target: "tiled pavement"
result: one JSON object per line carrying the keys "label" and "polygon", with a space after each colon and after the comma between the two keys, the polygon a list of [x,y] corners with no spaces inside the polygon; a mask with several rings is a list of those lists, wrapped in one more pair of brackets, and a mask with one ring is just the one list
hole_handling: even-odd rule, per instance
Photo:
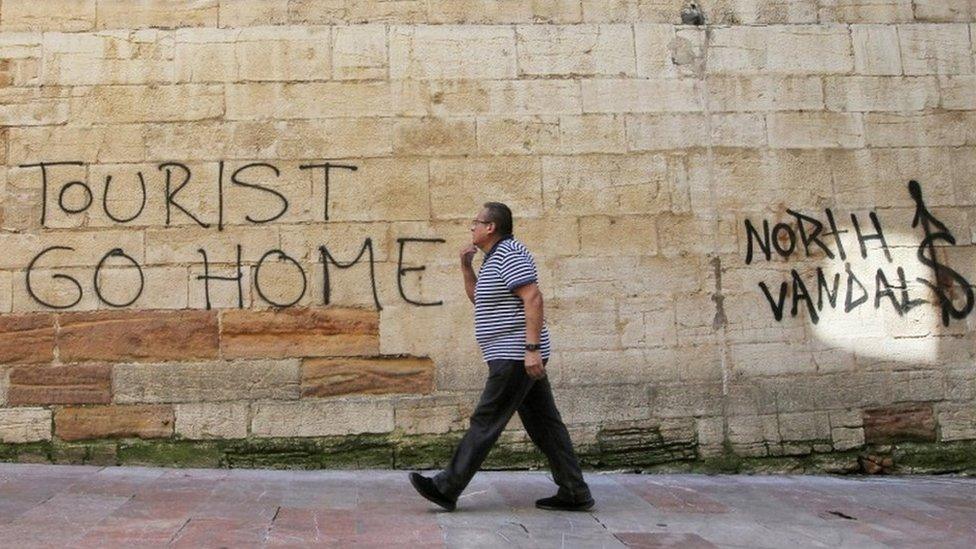
{"label": "tiled pavement", "polygon": [[0,547],[92,547],[173,545],[183,547],[314,546],[339,547],[790,547],[956,547],[970,549],[976,545],[976,479],[949,477],[727,476],[588,474],[598,506],[588,513],[547,512],[533,508],[534,499],[552,494],[554,489],[546,473],[479,472],[452,514],[440,511],[414,493],[403,471],[311,471],[211,470],[0,464]]}

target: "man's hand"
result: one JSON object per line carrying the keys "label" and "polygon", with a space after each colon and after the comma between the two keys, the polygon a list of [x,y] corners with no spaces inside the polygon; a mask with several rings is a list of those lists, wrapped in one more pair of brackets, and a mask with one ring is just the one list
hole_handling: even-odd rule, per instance
{"label": "man's hand", "polygon": [[474,255],[475,255],[478,249],[475,245],[470,245],[461,250],[460,254],[460,258],[462,267],[471,267]]}
{"label": "man's hand", "polygon": [[524,361],[527,374],[533,379],[538,380],[546,376],[545,368],[543,364],[541,351],[526,351]]}

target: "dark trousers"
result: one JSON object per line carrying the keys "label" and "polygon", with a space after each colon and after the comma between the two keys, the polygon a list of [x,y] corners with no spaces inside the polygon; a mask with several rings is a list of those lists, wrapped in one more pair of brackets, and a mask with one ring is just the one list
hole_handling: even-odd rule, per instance
{"label": "dark trousers", "polygon": [[523,361],[507,360],[488,361],[489,375],[479,402],[470,419],[470,426],[456,450],[448,466],[432,479],[441,493],[452,500],[456,500],[475,474],[513,415],[517,411],[525,429],[533,442],[547,457],[554,480],[559,487],[559,494],[577,501],[590,499],[589,488],[585,482],[567,430],[556,407],[548,378],[534,380],[526,373]]}

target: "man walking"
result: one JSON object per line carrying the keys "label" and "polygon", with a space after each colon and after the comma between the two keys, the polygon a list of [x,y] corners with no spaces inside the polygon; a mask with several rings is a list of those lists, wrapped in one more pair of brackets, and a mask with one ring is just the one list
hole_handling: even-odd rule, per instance
{"label": "man walking", "polygon": [[[591,508],[594,502],[584,479],[567,430],[556,407],[545,370],[550,353],[549,333],[543,319],[543,298],[538,286],[536,266],[526,247],[514,238],[511,210],[503,203],[487,202],[471,224],[472,244],[461,251],[461,266],[467,295],[475,306],[475,327],[476,337],[489,370],[487,381],[479,402],[470,419],[470,426],[445,469],[430,479],[414,472],[410,474],[411,483],[423,497],[450,511],[455,509],[457,500],[516,411],[532,441],[546,455],[558,490],[556,496],[536,500],[536,506],[543,509],[582,511]],[[472,259],[478,248],[486,254],[477,277],[472,269]]]}

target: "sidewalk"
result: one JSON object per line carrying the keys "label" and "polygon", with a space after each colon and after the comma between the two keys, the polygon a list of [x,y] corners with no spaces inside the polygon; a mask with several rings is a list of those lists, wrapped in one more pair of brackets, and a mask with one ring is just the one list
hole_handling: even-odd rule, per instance
{"label": "sidewalk", "polygon": [[973,547],[976,543],[976,479],[952,477],[732,476],[588,474],[597,506],[589,513],[544,512],[533,507],[534,500],[555,491],[545,472],[479,472],[452,514],[439,510],[415,494],[403,471],[307,471],[217,470],[0,464],[0,547],[66,546],[77,547],[135,546],[226,547],[266,546],[401,547],[834,547]]}

